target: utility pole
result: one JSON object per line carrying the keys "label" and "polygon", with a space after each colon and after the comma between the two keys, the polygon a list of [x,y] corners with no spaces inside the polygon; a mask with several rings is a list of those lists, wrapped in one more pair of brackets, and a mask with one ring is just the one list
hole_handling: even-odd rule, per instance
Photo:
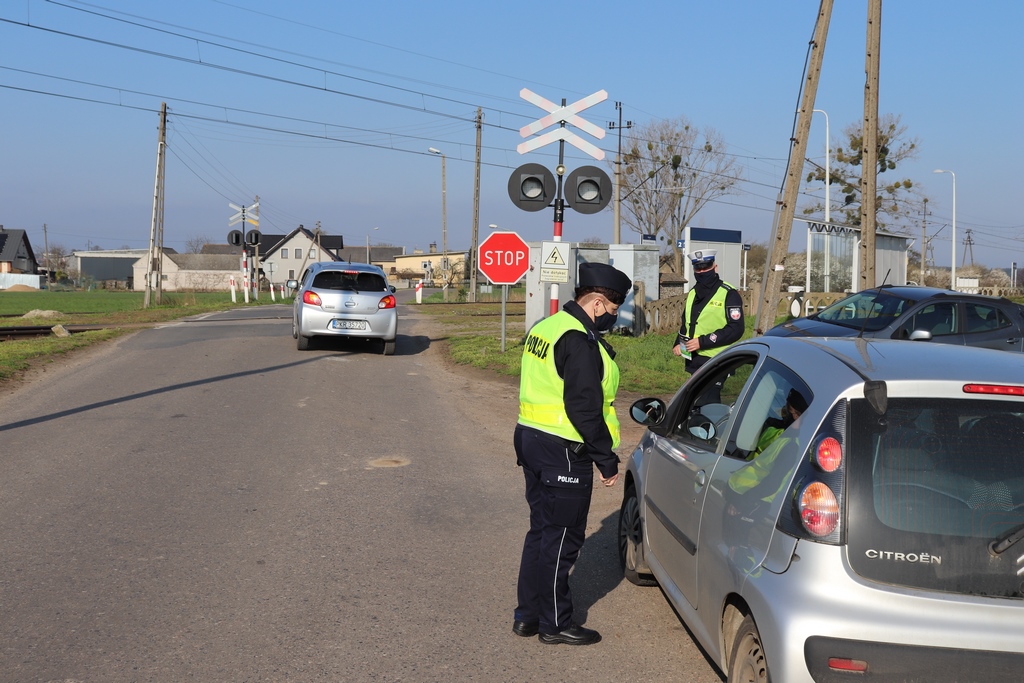
{"label": "utility pole", "polygon": [[812,116],[824,53],[832,8],[832,0],[822,0],[812,42],[800,109],[784,187],[776,206],[777,221],[774,226],[773,242],[765,267],[765,274],[762,280],[761,297],[754,334],[759,335],[774,325],[780,296],[782,277],[789,245],[807,149]]}
{"label": "utility pole", "polygon": [[921,263],[920,266],[920,285],[925,287],[925,267],[927,243],[927,233],[926,229],[928,212],[927,207],[928,198],[923,198],[924,205],[922,223],[922,234],[920,252]]}
{"label": "utility pole", "polygon": [[866,60],[866,74],[863,127],[861,195],[861,229],[860,262],[861,266],[859,292],[877,286],[876,271],[876,232],[877,210],[879,68],[880,64],[881,14],[882,0],[869,0],[868,5]]}
{"label": "utility pole", "polygon": [[633,125],[633,121],[626,121],[624,126],[622,120],[622,107],[621,102],[617,101],[614,106],[618,112],[618,123],[613,122],[609,122],[608,126],[610,130],[618,130],[618,146],[615,164],[614,183],[613,226],[613,244],[621,244],[621,132],[623,128],[630,129]]}
{"label": "utility pole", "polygon": [[157,157],[154,190],[154,195],[148,257],[148,263],[143,308],[149,308],[151,300],[151,295],[154,289],[154,274],[156,279],[155,292],[155,304],[160,306],[161,300],[162,254],[164,194],[164,173],[165,159],[167,103],[162,103],[161,108]]}
{"label": "utility pole", "polygon": [[973,258],[973,246],[972,229],[967,229],[965,234],[964,245],[965,246],[964,253],[961,264],[961,268],[963,268],[966,261],[968,250],[970,250],[971,258],[971,266],[973,267],[974,263]]}
{"label": "utility pole", "polygon": [[481,171],[482,129],[482,108],[478,107],[476,121],[476,150],[473,218],[471,247],[466,261],[470,269],[470,283],[469,302],[476,302],[477,278],[478,267],[477,258],[479,227],[479,218]]}
{"label": "utility pole", "polygon": [[47,275],[47,283],[51,282],[52,274],[49,248],[48,247],[47,225],[43,223],[45,259]]}

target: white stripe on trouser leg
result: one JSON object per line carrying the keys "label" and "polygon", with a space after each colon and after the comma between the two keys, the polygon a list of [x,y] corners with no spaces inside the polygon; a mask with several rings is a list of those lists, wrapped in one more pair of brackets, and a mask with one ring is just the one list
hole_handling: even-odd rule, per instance
{"label": "white stripe on trouser leg", "polygon": [[553,622],[556,628],[558,627],[557,616],[557,581],[562,549],[567,531],[567,528],[563,528],[562,540],[560,541],[553,579]]}

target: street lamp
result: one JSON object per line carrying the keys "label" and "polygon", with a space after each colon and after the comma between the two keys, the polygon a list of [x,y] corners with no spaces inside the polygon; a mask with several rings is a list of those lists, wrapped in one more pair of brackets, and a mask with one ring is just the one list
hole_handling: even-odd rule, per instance
{"label": "street lamp", "polygon": [[448,262],[446,242],[446,157],[438,148],[430,147],[428,151],[434,154],[440,155],[442,160],[442,262],[442,273],[445,278],[443,285],[443,299],[446,304],[449,300],[447,274],[448,266]]}
{"label": "street lamp", "polygon": [[935,169],[933,173],[949,173],[952,177],[952,251],[951,274],[951,289],[956,291],[956,266],[955,264],[957,251],[956,236],[956,179],[955,174],[952,170]]}
{"label": "street lamp", "polygon": [[[367,233],[366,240],[366,263],[369,264],[371,263],[370,246],[370,242],[369,233]],[[373,230],[375,231],[379,230],[379,227],[374,227]]]}

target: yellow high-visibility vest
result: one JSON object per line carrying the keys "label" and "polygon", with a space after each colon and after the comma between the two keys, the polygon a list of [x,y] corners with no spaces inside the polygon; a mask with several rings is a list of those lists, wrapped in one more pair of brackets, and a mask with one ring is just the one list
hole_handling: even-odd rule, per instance
{"label": "yellow high-visibility vest", "polygon": [[[582,442],[583,438],[569,420],[563,401],[564,383],[555,366],[554,345],[563,335],[571,330],[587,333],[586,329],[580,321],[565,311],[561,311],[537,323],[530,331],[525,343],[521,366],[520,409],[518,423],[571,441]],[[601,381],[603,397],[603,417],[613,440],[613,448],[618,446],[620,441],[620,426],[613,404],[619,382],[619,369],[602,344],[598,342],[604,371]]]}

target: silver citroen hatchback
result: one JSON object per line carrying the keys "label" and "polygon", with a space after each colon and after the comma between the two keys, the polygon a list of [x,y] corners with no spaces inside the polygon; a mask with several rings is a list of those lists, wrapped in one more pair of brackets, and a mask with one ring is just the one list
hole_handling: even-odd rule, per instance
{"label": "silver citroen hatchback", "polygon": [[299,350],[307,350],[314,337],[342,337],[381,340],[384,355],[392,355],[395,350],[397,331],[397,303],[394,294],[395,288],[388,283],[384,271],[378,266],[345,262],[319,262],[311,265],[303,274],[301,280],[288,280],[288,286],[296,291],[293,304],[293,321],[292,332]]}
{"label": "silver citroen hatchback", "polygon": [[885,340],[762,337],[732,346],[695,373],[670,402],[644,398],[631,406],[632,417],[648,428],[627,463],[619,529],[620,558],[626,578],[637,585],[659,585],[697,640],[732,683],[870,681],[1024,681],[1024,357],[992,350]]}

